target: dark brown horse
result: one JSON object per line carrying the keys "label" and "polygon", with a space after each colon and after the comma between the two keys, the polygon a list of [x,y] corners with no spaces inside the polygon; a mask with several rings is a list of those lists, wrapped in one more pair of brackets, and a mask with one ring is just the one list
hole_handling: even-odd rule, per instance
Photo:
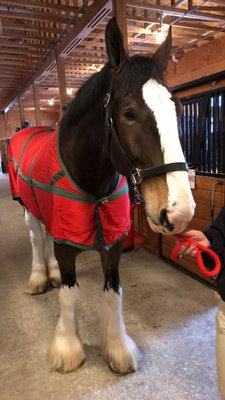
{"label": "dark brown horse", "polygon": [[[193,215],[194,203],[189,186],[187,170],[179,140],[176,105],[173,98],[165,85],[163,75],[166,68],[171,48],[171,33],[152,57],[140,56],[129,57],[124,52],[122,37],[115,20],[111,19],[106,28],[106,45],[109,61],[102,70],[91,77],[80,89],[63,116],[59,129],[60,153],[66,169],[74,182],[87,194],[91,194],[96,199],[105,199],[118,185],[118,174],[128,177],[136,193],[140,192],[143,198],[149,224],[154,231],[169,234],[183,231]],[[122,292],[119,275],[119,264],[122,248],[122,238],[109,247],[101,246],[97,248],[101,255],[104,277],[103,307],[101,331],[101,347],[111,369],[119,373],[128,373],[137,369],[137,351],[135,343],[127,334],[122,314]],[[62,282],[59,295],[61,307],[61,312],[50,350],[52,367],[65,372],[71,371],[79,367],[84,359],[84,351],[76,326],[76,305],[79,294],[79,290],[74,262],[81,249],[55,240],[54,245],[54,254],[59,266]],[[33,248],[33,260],[32,273],[26,290],[30,293],[39,293],[45,289],[47,279],[43,259],[40,223],[28,209],[26,219],[30,229]],[[50,253],[48,257],[50,268],[49,277],[51,282],[56,285],[59,280],[56,261]],[[75,221],[70,220],[71,227]]]}

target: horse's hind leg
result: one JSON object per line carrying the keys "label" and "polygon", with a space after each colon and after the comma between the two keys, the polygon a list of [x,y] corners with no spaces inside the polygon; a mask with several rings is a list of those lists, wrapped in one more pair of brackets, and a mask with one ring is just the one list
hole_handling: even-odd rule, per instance
{"label": "horse's hind leg", "polygon": [[59,297],[61,309],[59,319],[56,326],[55,333],[50,349],[51,367],[62,372],[69,372],[78,368],[84,362],[84,352],[83,347],[79,338],[78,327],[76,323],[77,311],[77,304],[79,297],[79,288],[76,280],[75,259],[78,254],[79,254],[80,250],[67,245],[54,243],[54,249],[55,255],[58,262],[62,280],[62,286],[59,292]]}
{"label": "horse's hind leg", "polygon": [[138,352],[135,344],[131,338],[127,335],[122,312],[122,289],[120,285],[119,272],[119,262],[122,249],[122,243],[117,243],[108,251],[101,251],[101,256],[104,275],[105,279],[103,299],[103,309],[101,315],[101,345],[103,354],[107,358],[110,368],[114,371],[118,373],[124,374],[136,371],[137,369],[137,358]]}
{"label": "horse's hind leg", "polygon": [[39,294],[45,291],[47,287],[48,282],[46,272],[46,268],[44,258],[44,249],[43,245],[44,243],[44,239],[40,221],[33,216],[29,211],[25,211],[25,220],[28,227],[30,231],[30,236],[32,247],[32,268],[30,277],[24,293],[33,294]]}
{"label": "horse's hind leg", "polygon": [[54,245],[52,241],[46,235],[45,244],[45,248],[44,255],[45,261],[47,268],[47,272],[49,283],[54,287],[60,287],[61,283],[61,276],[57,260],[56,259],[54,253]]}

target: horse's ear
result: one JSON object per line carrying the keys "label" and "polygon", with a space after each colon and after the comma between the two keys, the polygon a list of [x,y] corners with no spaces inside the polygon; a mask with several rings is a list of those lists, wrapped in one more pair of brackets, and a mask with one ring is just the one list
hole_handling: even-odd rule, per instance
{"label": "horse's ear", "polygon": [[160,67],[162,73],[163,72],[166,70],[170,54],[172,46],[172,38],[171,27],[170,27],[168,32],[166,40],[162,43],[153,56],[153,59],[156,64]]}
{"label": "horse's ear", "polygon": [[116,19],[114,16],[113,18],[111,18],[106,27],[105,34],[106,47],[108,58],[110,63],[113,68],[118,68],[125,58],[125,50],[123,44],[123,38],[120,30],[117,24]]}

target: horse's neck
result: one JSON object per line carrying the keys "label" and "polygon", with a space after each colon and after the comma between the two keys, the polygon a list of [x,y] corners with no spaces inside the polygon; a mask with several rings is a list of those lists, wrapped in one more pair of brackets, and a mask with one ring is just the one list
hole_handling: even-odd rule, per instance
{"label": "horse's neck", "polygon": [[78,126],[74,127],[69,134],[66,133],[61,135],[61,147],[62,157],[68,171],[76,183],[87,192],[99,196],[103,196],[114,189],[114,182],[116,182],[116,173],[110,161],[105,148],[105,139],[104,114],[100,109],[98,114],[94,113],[90,113],[79,122]]}

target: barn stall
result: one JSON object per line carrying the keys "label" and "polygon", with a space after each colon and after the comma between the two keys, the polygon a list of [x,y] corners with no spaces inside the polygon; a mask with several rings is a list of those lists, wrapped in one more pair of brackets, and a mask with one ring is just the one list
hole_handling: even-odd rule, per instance
{"label": "barn stall", "polygon": [[10,139],[20,127],[41,125],[57,128],[67,106],[85,81],[93,74],[99,71],[107,61],[104,33],[108,21],[114,14],[123,36],[125,49],[132,55],[152,55],[167,36],[168,27],[172,26],[172,54],[166,73],[167,85],[184,106],[180,122],[180,139],[190,171],[190,181],[197,209],[188,229],[204,230],[213,222],[224,204],[225,143],[224,139],[225,63],[225,5],[223,1],[183,0],[130,1],[118,0],[72,1],[36,0],[0,1],[1,34],[0,53],[0,108],[1,161],[2,171],[0,178],[1,200],[1,328],[1,399],[107,399],[111,398],[126,399],[220,399],[216,377],[215,318],[217,301],[212,280],[202,276],[194,259],[185,255],[175,263],[170,258],[171,251],[176,242],[176,238],[155,233],[149,227],[143,205],[135,206],[132,217],[134,224],[131,241],[134,249],[123,254],[121,264],[121,277],[124,295],[124,312],[127,329],[137,344],[140,352],[139,368],[134,374],[119,376],[110,371],[98,348],[98,317],[103,285],[99,255],[95,252],[83,252],[78,260],[78,274],[81,291],[80,312],[80,332],[85,348],[86,358],[83,366],[68,374],[60,374],[51,370],[48,358],[48,348],[59,314],[58,289],[50,290],[38,296],[24,295],[24,289],[30,273],[31,251],[28,234],[23,218],[23,209],[10,198],[7,168],[7,150]]}

